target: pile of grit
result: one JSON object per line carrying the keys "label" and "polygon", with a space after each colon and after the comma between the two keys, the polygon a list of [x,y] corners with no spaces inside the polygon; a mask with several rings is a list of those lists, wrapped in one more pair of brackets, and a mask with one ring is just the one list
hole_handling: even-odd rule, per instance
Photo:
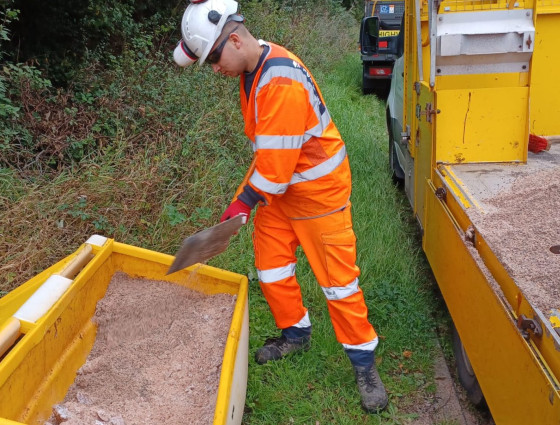
{"label": "pile of grit", "polygon": [[98,303],[94,319],[98,326],[96,342],[87,360],[80,370],[64,401],[53,408],[53,414],[47,424],[79,425],[84,424],[136,425],[155,424],[210,424],[213,420],[223,354],[236,297],[226,294],[208,296],[181,286],[165,282],[131,278],[121,272],[113,276],[105,297]]}
{"label": "pile of grit", "polygon": [[537,308],[546,314],[552,309],[560,309],[560,254],[555,253],[560,245],[560,168],[518,177],[507,191],[501,192],[492,199],[484,200],[489,207],[484,212],[474,209],[469,209],[469,216],[473,224],[486,241],[532,306]]}

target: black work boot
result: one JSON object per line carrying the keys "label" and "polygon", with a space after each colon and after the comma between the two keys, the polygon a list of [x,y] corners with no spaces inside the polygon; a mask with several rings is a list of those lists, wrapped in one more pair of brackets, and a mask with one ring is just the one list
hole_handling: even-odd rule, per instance
{"label": "black work boot", "polygon": [[310,336],[295,338],[288,338],[282,335],[283,336],[267,339],[265,342],[264,346],[257,350],[255,354],[255,359],[258,364],[263,364],[269,361],[278,360],[293,352],[310,350]]}
{"label": "black work boot", "polygon": [[370,366],[354,366],[357,384],[361,396],[362,406],[368,413],[379,413],[388,405],[388,396],[374,363]]}

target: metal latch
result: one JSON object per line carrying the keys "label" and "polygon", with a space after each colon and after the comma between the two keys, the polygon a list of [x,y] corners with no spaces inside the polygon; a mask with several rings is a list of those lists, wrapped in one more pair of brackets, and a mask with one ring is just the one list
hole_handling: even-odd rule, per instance
{"label": "metal latch", "polygon": [[410,126],[408,125],[406,125],[406,130],[401,132],[401,141],[407,144],[410,139],[411,134],[410,133]]}
{"label": "metal latch", "polygon": [[436,189],[435,194],[437,198],[441,201],[446,202],[447,192],[447,191],[444,187],[440,187]]}
{"label": "metal latch", "polygon": [[542,336],[542,329],[539,323],[535,319],[531,319],[522,314],[518,317],[517,321],[517,325],[520,330],[522,335],[525,340],[529,341],[529,331],[531,331],[534,335],[539,337]]}
{"label": "metal latch", "polygon": [[421,115],[425,116],[427,122],[431,123],[432,121],[432,115],[439,114],[441,110],[437,109],[437,110],[432,108],[432,104],[430,103],[426,103],[425,109],[423,112],[419,103],[416,106],[416,116],[419,120]]}

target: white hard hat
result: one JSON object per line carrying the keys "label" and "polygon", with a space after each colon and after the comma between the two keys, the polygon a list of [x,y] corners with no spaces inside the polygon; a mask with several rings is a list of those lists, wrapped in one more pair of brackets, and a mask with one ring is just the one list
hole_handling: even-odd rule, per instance
{"label": "white hard hat", "polygon": [[220,35],[224,26],[227,21],[232,20],[243,22],[243,16],[236,15],[238,8],[238,3],[234,0],[191,0],[191,2],[184,12],[181,25],[182,39],[178,44],[174,51],[174,60],[179,66],[186,67],[198,60],[200,66],[204,63],[212,47]]}

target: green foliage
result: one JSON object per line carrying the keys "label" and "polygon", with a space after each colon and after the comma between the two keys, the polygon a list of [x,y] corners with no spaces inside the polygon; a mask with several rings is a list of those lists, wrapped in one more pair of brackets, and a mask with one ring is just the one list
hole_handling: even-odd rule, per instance
{"label": "green foliage", "polygon": [[6,63],[0,71],[0,154],[5,166],[19,162],[19,158],[29,152],[34,151],[34,138],[25,121],[39,119],[35,112],[29,109],[26,104],[21,101],[32,91],[41,95],[46,92],[51,85],[49,80],[45,79],[37,69],[27,65]]}
{"label": "green foliage", "polygon": [[14,9],[9,9],[5,5],[6,15],[17,9],[20,20],[10,19],[0,29],[0,37],[4,34],[2,30],[9,27],[11,35],[2,38],[12,46],[4,52],[7,59],[13,62],[34,62],[55,85],[66,87],[74,79],[77,69],[94,61],[99,61],[104,64],[110,63],[111,59],[122,53],[139,34],[146,33],[155,34],[159,37],[165,37],[174,27],[170,25],[172,12],[176,7],[176,1],[164,0],[157,2],[150,0],[139,2],[132,0],[76,0],[71,3],[63,0],[52,0],[48,2],[41,2],[37,0],[9,0]]}
{"label": "green foliage", "polygon": [[185,222],[187,218],[184,214],[180,213],[177,208],[173,205],[165,205],[163,209],[163,213],[166,217],[168,221],[170,226],[174,227],[178,224]]}
{"label": "green foliage", "polygon": [[10,1],[4,5],[4,9],[0,11],[0,18],[2,21],[0,24],[0,42],[10,41],[10,33],[8,29],[9,24],[13,21],[17,20],[20,11],[16,9],[12,9],[8,7],[14,1]]}

